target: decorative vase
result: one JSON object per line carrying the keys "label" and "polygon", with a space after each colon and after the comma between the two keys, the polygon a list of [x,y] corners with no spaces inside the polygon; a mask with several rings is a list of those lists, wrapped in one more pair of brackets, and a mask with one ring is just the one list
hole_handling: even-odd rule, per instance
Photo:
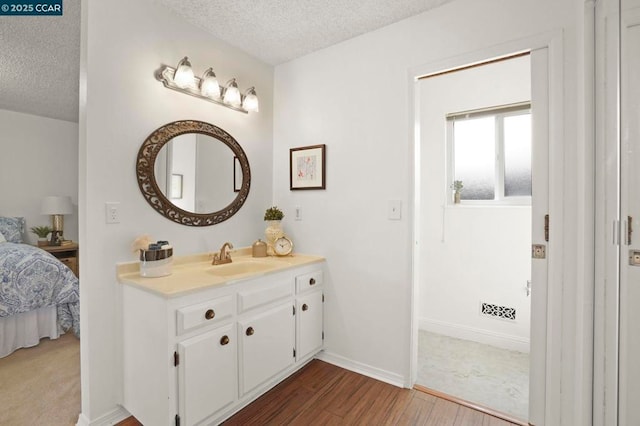
{"label": "decorative vase", "polygon": [[267,245],[267,255],[274,255],[275,253],[273,249],[276,240],[284,235],[280,220],[271,220],[266,222],[269,224],[265,230],[265,237]]}
{"label": "decorative vase", "polygon": [[460,192],[456,192],[458,191],[454,192],[454,202],[455,204],[459,204],[461,199],[461,195]]}

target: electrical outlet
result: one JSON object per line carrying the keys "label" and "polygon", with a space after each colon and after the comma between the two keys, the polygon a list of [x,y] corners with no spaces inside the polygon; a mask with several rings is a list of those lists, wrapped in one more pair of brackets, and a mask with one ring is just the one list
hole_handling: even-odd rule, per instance
{"label": "electrical outlet", "polygon": [[120,223],[119,210],[120,206],[120,202],[105,202],[106,220],[106,224],[115,224]]}
{"label": "electrical outlet", "polygon": [[300,206],[296,206],[295,209],[295,220],[297,221],[301,221],[302,219],[301,211],[301,207]]}
{"label": "electrical outlet", "polygon": [[630,250],[629,255],[629,264],[632,266],[640,266],[640,251],[636,250]]}

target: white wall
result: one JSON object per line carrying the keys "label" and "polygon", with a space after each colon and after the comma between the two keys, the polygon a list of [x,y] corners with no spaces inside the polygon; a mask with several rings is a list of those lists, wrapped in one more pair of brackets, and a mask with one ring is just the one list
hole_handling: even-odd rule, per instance
{"label": "white wall", "polygon": [[[560,88],[566,102],[562,107],[564,140],[563,181],[557,182],[567,195],[564,205],[566,216],[558,219],[564,237],[563,280],[552,285],[562,286],[562,294],[575,295],[578,287],[586,284],[576,279],[584,267],[578,257],[584,250],[580,236],[589,232],[582,216],[588,205],[588,193],[574,190],[585,181],[577,174],[584,171],[583,141],[577,139],[577,131],[585,122],[577,114],[583,89],[582,34],[583,2],[576,0],[551,1],[457,0],[433,10],[276,67],[275,82],[274,153],[274,200],[290,217],[296,206],[301,206],[303,221],[286,221],[285,227],[299,250],[326,255],[328,262],[325,334],[327,358],[359,368],[391,381],[409,383],[412,274],[412,228],[411,223],[413,118],[410,114],[411,91],[408,75],[412,68],[554,30],[562,29],[562,65],[565,77]],[[327,143],[327,189],[323,191],[288,191],[288,148],[319,143]],[[555,380],[548,390],[557,396],[548,407],[552,424],[584,424],[573,419],[589,412],[585,393],[576,400],[572,381],[582,366],[572,362],[552,371],[558,372],[553,378],[563,379],[562,394]],[[575,347],[585,341],[576,335],[576,305],[583,301],[569,297],[553,301],[563,306],[558,330],[567,338],[555,343],[565,359],[575,359]],[[387,202],[394,199],[404,201],[403,220],[387,221]],[[577,386],[589,386],[576,380]],[[578,222],[586,226],[576,229]]]}
{"label": "white wall", "polygon": [[[197,134],[186,134],[173,138],[171,162],[171,175],[177,174],[182,175],[182,197],[177,199],[170,198],[173,204],[187,211],[195,212],[196,190],[196,156]],[[172,194],[170,190],[168,193],[172,197],[179,194]],[[170,175],[166,178],[173,179]]]}
{"label": "white wall", "polygon": [[[526,281],[530,280],[531,206],[479,205],[451,204],[451,192],[447,185],[447,155],[446,114],[531,100],[530,58],[527,56],[421,80],[417,94],[419,105],[417,112],[420,125],[420,230],[420,257],[419,320],[421,329],[525,352],[529,352],[530,300],[525,291]],[[516,321],[508,321],[480,315],[481,302],[516,308]]]}
{"label": "white wall", "polygon": [[0,168],[0,216],[21,216],[26,218],[27,232],[24,236],[26,243],[36,244],[37,237],[27,229],[34,226],[51,225],[51,215],[41,215],[41,202],[44,197],[52,195],[70,196],[74,207],[73,214],[64,216],[64,234],[66,239],[78,240],[78,216],[77,212],[78,190],[78,123],[71,122],[4,110],[0,110]]}
{"label": "white wall", "polygon": [[[247,246],[263,234],[262,214],[272,201],[272,102],[273,68],[216,39],[188,24],[152,1],[92,0],[83,2],[81,78],[80,151],[80,258],[83,281],[81,300],[82,423],[104,423],[121,398],[117,302],[119,285],[115,276],[115,263],[133,259],[129,246],[136,236],[146,233],[157,239],[170,240],[176,255],[218,250],[225,241],[230,241],[237,247]],[[243,146],[251,165],[252,185],[247,202],[234,217],[218,225],[200,228],[177,225],[156,213],[141,195],[136,182],[135,165],[139,147],[151,132],[162,125],[179,119],[194,119],[212,123],[226,130]],[[185,55],[189,57],[197,75],[212,65],[221,82],[236,76],[241,89],[255,85],[261,100],[260,113],[247,115],[164,88],[153,76],[162,63],[173,65]],[[105,204],[108,200],[120,202],[120,224],[105,225]]]}

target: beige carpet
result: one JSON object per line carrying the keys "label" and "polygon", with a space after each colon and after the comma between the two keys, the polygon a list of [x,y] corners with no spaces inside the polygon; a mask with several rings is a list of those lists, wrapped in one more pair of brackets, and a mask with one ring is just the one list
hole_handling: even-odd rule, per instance
{"label": "beige carpet", "polygon": [[497,348],[492,346],[441,335],[420,330],[419,335],[418,379],[417,384],[496,410],[523,420],[528,418],[529,354]]}
{"label": "beige carpet", "polygon": [[0,359],[0,425],[22,426],[27,425],[67,426],[76,424],[80,410],[80,369],[79,340],[70,332],[55,340],[43,338],[39,345],[31,348],[20,349],[8,356]]}

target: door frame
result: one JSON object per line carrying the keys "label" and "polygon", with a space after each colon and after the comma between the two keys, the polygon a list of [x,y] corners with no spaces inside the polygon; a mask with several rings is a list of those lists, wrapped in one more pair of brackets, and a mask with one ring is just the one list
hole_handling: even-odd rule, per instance
{"label": "door frame", "polygon": [[[408,70],[410,144],[411,186],[410,191],[412,195],[411,224],[412,282],[410,320],[411,327],[409,373],[407,387],[413,387],[417,379],[418,367],[418,326],[419,260],[420,176],[420,133],[418,84],[421,77],[480,63],[526,51],[547,50],[548,104],[548,204],[548,213],[559,225],[564,218],[563,183],[564,146],[562,142],[564,133],[563,118],[563,40],[561,30],[546,33],[502,44],[477,51],[414,67]],[[552,237],[547,244],[547,282],[543,284],[544,290],[537,286],[537,291],[546,293],[546,311],[542,318],[532,323],[532,335],[536,332],[545,338],[545,348],[536,356],[532,350],[533,370],[542,372],[530,393],[537,396],[531,399],[529,419],[532,425],[560,424],[562,402],[561,397],[562,326],[563,310],[562,298],[564,238],[562,226],[554,226],[552,230]],[[532,320],[534,313],[532,304]]]}

